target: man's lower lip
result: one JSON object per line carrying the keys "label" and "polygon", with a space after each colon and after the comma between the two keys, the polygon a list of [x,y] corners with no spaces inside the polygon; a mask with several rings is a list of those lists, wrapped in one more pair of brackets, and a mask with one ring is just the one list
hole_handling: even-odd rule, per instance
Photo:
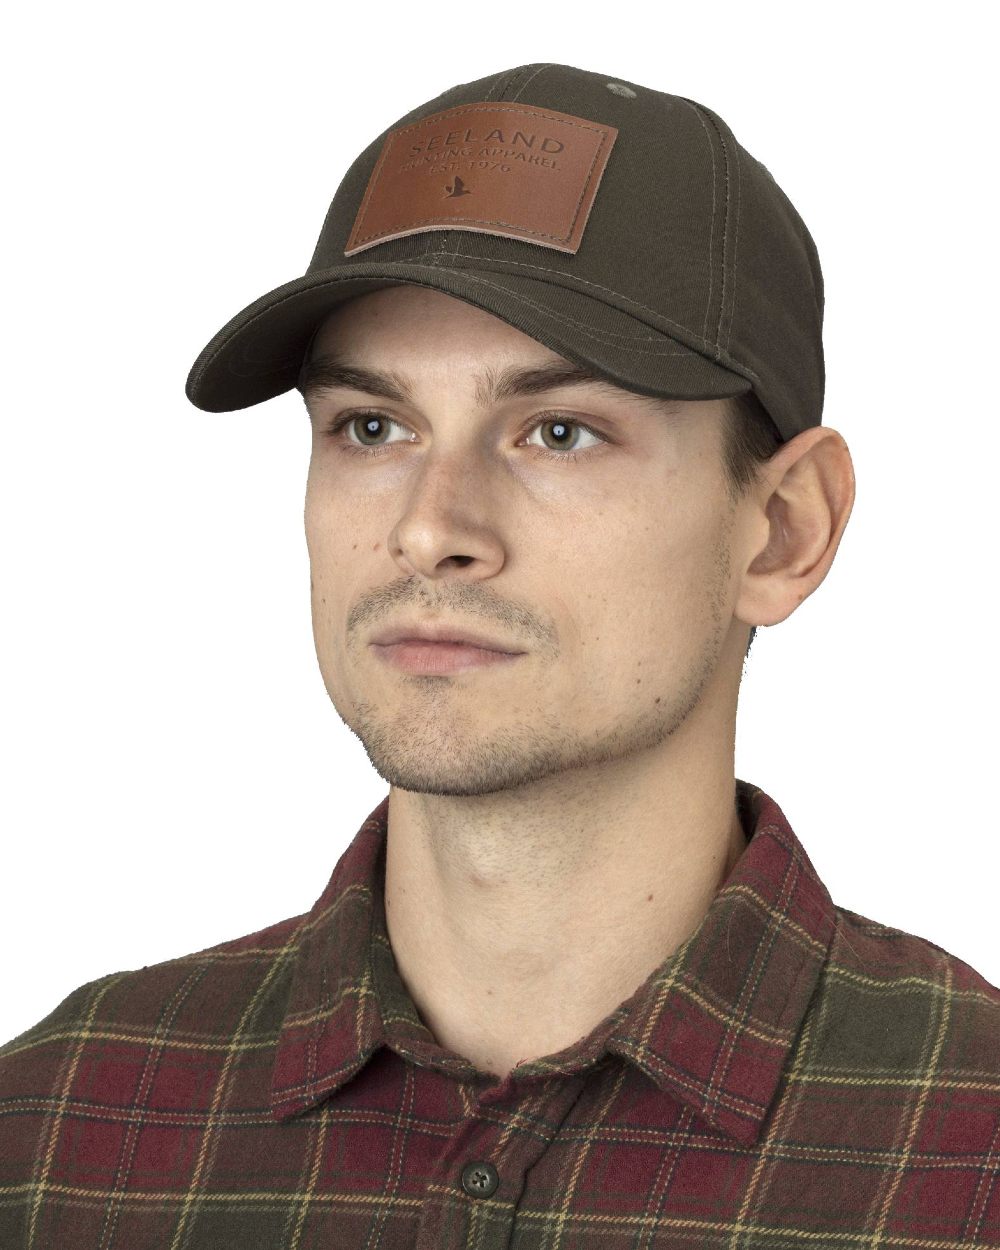
{"label": "man's lower lip", "polygon": [[374,651],[381,659],[406,672],[425,674],[445,674],[501,664],[517,659],[521,653],[507,653],[483,649],[467,644],[424,642],[405,642],[390,644],[372,644]]}

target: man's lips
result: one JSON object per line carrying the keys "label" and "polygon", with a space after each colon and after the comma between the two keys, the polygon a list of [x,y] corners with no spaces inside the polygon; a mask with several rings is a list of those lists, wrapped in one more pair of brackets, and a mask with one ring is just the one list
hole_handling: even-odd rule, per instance
{"label": "man's lips", "polygon": [[379,658],[406,672],[425,675],[454,673],[479,668],[500,666],[519,658],[524,653],[512,653],[479,647],[465,642],[431,641],[424,639],[405,639],[398,642],[383,644],[373,643],[372,648]]}
{"label": "man's lips", "polygon": [[375,635],[372,640],[372,644],[383,646],[398,644],[432,644],[437,645],[456,644],[506,654],[519,654],[523,652],[507,643],[470,629],[446,624],[412,624],[389,627]]}

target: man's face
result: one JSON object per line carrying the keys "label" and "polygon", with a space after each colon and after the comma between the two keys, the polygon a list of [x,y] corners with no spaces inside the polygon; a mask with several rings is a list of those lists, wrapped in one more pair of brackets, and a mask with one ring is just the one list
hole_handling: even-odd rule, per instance
{"label": "man's face", "polygon": [[[731,542],[737,514],[728,500],[721,453],[725,401],[664,401],[643,397],[598,381],[498,399],[486,398],[487,385],[506,371],[570,362],[510,325],[456,298],[415,286],[396,286],[354,299],[330,314],[313,343],[313,362],[335,351],[338,363],[390,375],[409,399],[390,399],[352,385],[305,391],[313,437],[305,506],[315,645],[324,683],[338,714],[363,743],[374,768],[390,785],[414,792],[469,796],[514,789],[549,776],[661,748],[679,731],[724,735],[734,710],[749,627],[732,617],[738,586],[731,572]],[[472,628],[524,652],[512,662],[441,676],[404,673],[382,659],[370,640],[386,626],[417,621]],[[355,415],[334,437],[327,429],[348,413]]]}

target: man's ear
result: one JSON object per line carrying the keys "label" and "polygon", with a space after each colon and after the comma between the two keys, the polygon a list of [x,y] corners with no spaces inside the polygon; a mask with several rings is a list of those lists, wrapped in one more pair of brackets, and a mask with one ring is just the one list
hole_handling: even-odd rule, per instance
{"label": "man's ear", "polygon": [[833,561],[853,507],[856,485],[852,458],[845,440],[836,430],[820,426],[807,429],[783,445],[762,469],[761,485],[751,498],[757,515],[747,528],[754,537],[733,614],[746,625],[770,626],[786,619],[823,581]]}

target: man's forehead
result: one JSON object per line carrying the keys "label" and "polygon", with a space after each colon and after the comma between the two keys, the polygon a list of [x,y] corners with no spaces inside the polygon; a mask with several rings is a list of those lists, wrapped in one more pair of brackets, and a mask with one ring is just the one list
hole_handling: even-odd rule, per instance
{"label": "man's forehead", "polygon": [[[650,398],[625,390],[591,368],[546,349],[537,358],[526,361],[516,361],[505,366],[481,366],[474,374],[476,403],[483,408],[517,397],[535,395],[566,387],[584,387],[593,392],[618,397],[627,396],[646,401]],[[338,387],[360,390],[402,403],[413,402],[414,382],[403,366],[392,368],[366,360],[359,349],[351,348],[353,359],[332,343],[326,343],[306,359],[297,386],[307,399]],[[681,401],[656,400],[659,407]]]}

